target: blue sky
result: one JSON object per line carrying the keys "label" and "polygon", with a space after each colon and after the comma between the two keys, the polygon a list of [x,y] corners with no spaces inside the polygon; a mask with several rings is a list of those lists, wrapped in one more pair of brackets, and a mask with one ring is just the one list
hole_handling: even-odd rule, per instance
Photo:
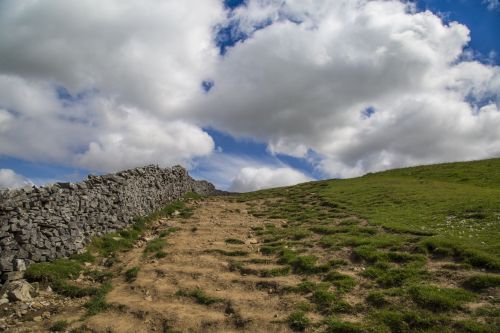
{"label": "blue sky", "polygon": [[[168,4],[152,17],[137,1],[130,17],[124,15],[122,34],[100,13],[93,18],[104,36],[101,40],[68,20],[64,20],[68,32],[34,28],[33,36],[20,35],[18,23],[27,17],[14,15],[36,15],[29,20],[35,27],[54,17],[63,17],[87,8],[56,1],[47,8],[34,7],[31,12],[20,13],[14,0],[3,3],[5,43],[0,43],[0,76],[12,90],[0,96],[0,163],[0,169],[11,169],[16,175],[16,185],[30,181],[39,184],[56,181],[78,181],[90,173],[103,173],[140,164],[157,163],[165,166],[179,163],[188,167],[192,176],[213,181],[222,188],[231,188],[237,179],[251,190],[260,187],[258,177],[278,178],[291,170],[284,178],[303,180],[358,176],[366,172],[407,165],[500,156],[495,135],[480,134],[486,125],[474,124],[479,134],[464,130],[451,131],[444,139],[436,128],[433,139],[443,143],[433,151],[425,138],[412,138],[405,125],[418,135],[418,126],[424,126],[430,105],[443,113],[443,119],[453,119],[447,105],[462,105],[479,116],[499,104],[500,94],[496,89],[500,57],[500,6],[480,0],[416,0],[418,12],[429,10],[444,23],[430,20],[418,28],[422,21],[385,4],[367,8],[363,15],[398,15],[406,20],[402,25],[409,31],[425,30],[422,40],[430,46],[457,40],[448,47],[464,51],[456,61],[444,68],[436,57],[448,57],[447,50],[432,46],[437,55],[421,54],[405,63],[405,49],[397,60],[400,70],[386,68],[383,74],[373,67],[373,77],[356,71],[372,64],[360,62],[359,66],[340,68],[338,64],[325,65],[324,59],[335,63],[335,51],[318,30],[329,28],[325,22],[335,22],[335,9],[324,15],[319,9],[288,5],[286,1],[258,1],[226,0],[221,7],[211,0],[199,8],[189,1],[184,4],[196,27],[169,16]],[[430,61],[443,71],[442,75],[417,88],[408,80],[420,66],[429,66]],[[37,40],[67,41],[68,47],[41,46],[29,52],[30,39]],[[429,84],[451,78],[453,82],[433,97]],[[393,44],[384,45],[386,28],[380,28],[378,49],[382,52]],[[464,46],[464,29],[451,25],[455,20],[469,29],[471,42]],[[471,147],[484,145],[485,154],[479,154],[461,144],[460,140],[468,141]],[[316,44],[295,48],[307,42],[292,39],[303,33]],[[491,131],[500,130],[496,117],[485,121]],[[155,30],[164,21],[179,31]],[[390,80],[385,84],[363,87],[365,82]],[[121,60],[100,63],[109,54]],[[388,102],[395,93],[406,101]],[[343,82],[355,88],[344,92]],[[400,106],[406,103],[415,107],[402,110]],[[135,32],[127,35],[128,26],[134,26]],[[95,52],[87,54],[88,45],[93,45]],[[328,58],[320,58],[325,49],[329,50]],[[408,143],[400,141],[401,135],[408,136]],[[330,43],[337,43],[343,36],[336,36]],[[344,24],[348,32],[359,30]],[[352,45],[363,53],[364,46]],[[303,62],[313,53],[310,64]],[[362,15],[352,9],[349,15]],[[297,29],[297,34],[282,32]],[[454,78],[458,69],[462,78]],[[143,39],[133,38],[143,32]],[[359,88],[359,94],[348,95]],[[320,73],[333,73],[327,78]]]}

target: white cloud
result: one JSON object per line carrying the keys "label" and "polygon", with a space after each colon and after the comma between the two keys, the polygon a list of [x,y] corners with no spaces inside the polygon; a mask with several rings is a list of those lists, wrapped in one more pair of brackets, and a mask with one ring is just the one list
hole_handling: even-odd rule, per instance
{"label": "white cloud", "polygon": [[483,0],[483,3],[487,4],[488,9],[490,10],[494,10],[500,7],[500,1],[498,0]]}
{"label": "white cloud", "polygon": [[[500,156],[500,70],[498,66],[479,62],[463,52],[470,39],[468,27],[455,22],[446,24],[432,12],[417,12],[414,5],[394,0],[316,0],[250,0],[227,17],[220,0],[182,1],[131,0],[33,1],[0,0],[0,154],[27,160],[64,164],[106,171],[150,163],[191,165],[204,162],[209,167],[229,170],[222,161],[232,161],[230,172],[210,172],[219,182],[229,187],[232,179],[241,175],[242,183],[251,178],[251,171],[239,171],[248,167],[263,173],[285,167],[277,164],[231,157],[215,152],[213,140],[201,129],[210,126],[238,137],[248,137],[267,144],[270,153],[306,157],[312,152],[321,159],[314,165],[328,176],[354,176],[370,171],[414,164]],[[219,56],[215,39],[216,27],[230,21],[251,37],[229,49],[224,57]],[[211,79],[216,83],[207,95],[202,92],[201,81]],[[59,98],[55,88],[65,86],[73,96],[66,99]],[[288,179],[288,173],[282,172],[272,177]],[[368,115],[362,112],[368,108],[376,111]]]}
{"label": "white cloud", "polygon": [[20,175],[15,173],[13,170],[9,169],[0,169],[0,189],[11,188],[15,188],[33,184],[30,180]]}
{"label": "white cloud", "polygon": [[288,167],[275,168],[265,167],[244,167],[233,180],[229,189],[230,191],[239,192],[246,192],[269,188],[292,185],[304,182],[311,181],[312,179],[298,171]]}
{"label": "white cloud", "polygon": [[[214,25],[224,17],[223,4],[217,0],[197,1],[193,0],[181,1],[134,0],[125,2],[117,0],[103,2],[92,0],[70,2],[62,0],[46,1],[19,1],[7,0],[0,2],[0,154],[29,160],[71,165],[107,171],[151,163],[166,165],[189,162],[192,158],[209,154],[213,148],[213,140],[195,124],[184,121],[186,100],[202,92],[200,84],[209,74],[219,51],[212,41]],[[56,87],[67,87],[73,98],[62,100],[58,97]]]}
{"label": "white cloud", "polygon": [[[500,68],[470,60],[460,61],[464,48],[470,40],[468,27],[455,22],[446,24],[432,12],[416,12],[414,7],[398,1],[264,1],[252,0],[248,6],[239,8],[236,15],[242,23],[242,29],[248,33],[261,21],[271,20],[273,24],[253,32],[252,37],[229,50],[217,67],[214,90],[200,101],[199,117],[216,128],[228,131],[234,135],[252,137],[268,143],[270,152],[304,157],[310,148],[324,158],[318,167],[329,176],[354,176],[370,171],[421,163],[472,159],[500,156]],[[370,117],[363,116],[362,111],[371,106],[376,112]]]}

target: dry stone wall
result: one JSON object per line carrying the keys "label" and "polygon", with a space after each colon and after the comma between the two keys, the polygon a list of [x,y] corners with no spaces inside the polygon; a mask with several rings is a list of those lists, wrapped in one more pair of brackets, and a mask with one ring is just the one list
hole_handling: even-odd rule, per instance
{"label": "dry stone wall", "polygon": [[213,185],[205,181],[196,181],[190,177],[185,169],[179,166],[165,169],[157,166],[148,166],[101,176],[89,176],[85,181],[77,183],[57,183],[49,186],[0,191],[0,274],[4,280],[15,271],[23,270],[25,266],[33,262],[40,262],[68,256],[82,250],[92,237],[122,229],[130,225],[135,217],[149,214],[190,191],[203,195],[210,195],[216,192]]}

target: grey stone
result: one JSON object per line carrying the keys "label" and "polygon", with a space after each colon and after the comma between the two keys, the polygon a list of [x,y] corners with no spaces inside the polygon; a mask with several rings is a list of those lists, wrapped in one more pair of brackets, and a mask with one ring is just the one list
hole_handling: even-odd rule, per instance
{"label": "grey stone", "polygon": [[22,302],[27,302],[32,300],[31,293],[33,288],[27,281],[23,280],[18,281],[10,282],[7,288],[7,295],[9,300],[13,302],[19,301]]}
{"label": "grey stone", "polygon": [[17,271],[24,271],[26,270],[26,266],[24,260],[22,259],[16,259],[14,263],[14,270]]}
{"label": "grey stone", "polygon": [[204,181],[195,181],[188,174],[186,170],[179,166],[165,169],[152,165],[103,176],[89,176],[85,181],[78,183],[60,183],[43,187],[34,187],[0,192],[0,275],[15,271],[23,271],[30,262],[41,262],[70,255],[84,248],[93,237],[124,228],[133,223],[134,217],[148,214],[181,197],[188,192],[194,192],[204,195],[219,194],[212,184]]}

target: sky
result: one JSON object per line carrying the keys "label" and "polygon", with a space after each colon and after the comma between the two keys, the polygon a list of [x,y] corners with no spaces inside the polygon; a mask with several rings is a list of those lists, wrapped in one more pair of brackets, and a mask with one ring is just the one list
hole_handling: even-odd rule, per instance
{"label": "sky", "polygon": [[164,166],[184,165],[194,178],[210,180],[220,189],[242,192],[321,179],[357,177],[370,172],[415,165],[500,157],[500,4],[498,0],[203,0],[130,0],[126,1],[0,0],[0,189],[81,180],[89,174],[102,174],[149,164]]}

